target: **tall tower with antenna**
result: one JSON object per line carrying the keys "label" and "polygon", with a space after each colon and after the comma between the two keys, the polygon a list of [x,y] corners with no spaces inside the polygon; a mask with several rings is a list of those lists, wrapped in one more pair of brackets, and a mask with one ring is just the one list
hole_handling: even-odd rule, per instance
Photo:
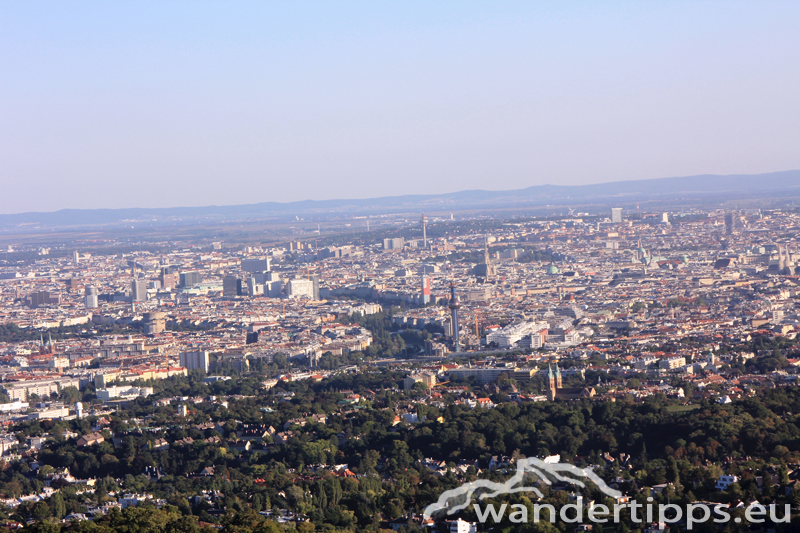
{"label": "tall tower with antenna", "polygon": [[486,277],[488,278],[495,275],[495,271],[494,266],[491,261],[491,257],[488,250],[488,236],[484,236],[484,261],[486,265]]}
{"label": "tall tower with antenna", "polygon": [[131,285],[132,289],[131,296],[131,312],[134,317],[136,312],[135,307],[135,286],[137,278],[136,273],[136,260],[134,257],[132,268],[132,281]]}
{"label": "tall tower with antenna", "polygon": [[426,250],[427,248],[427,239],[426,234],[427,218],[424,213],[423,213],[421,217],[422,230],[423,236],[423,246]]}
{"label": "tall tower with antenna", "polygon": [[451,297],[449,307],[451,311],[451,316],[453,336],[453,340],[454,352],[458,352],[459,348],[459,332],[458,311],[460,307],[460,303],[456,292],[455,283],[451,283]]}

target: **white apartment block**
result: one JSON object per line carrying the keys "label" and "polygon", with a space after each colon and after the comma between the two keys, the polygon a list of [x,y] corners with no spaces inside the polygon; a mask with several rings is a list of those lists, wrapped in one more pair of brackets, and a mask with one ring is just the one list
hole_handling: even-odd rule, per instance
{"label": "white apartment block", "polygon": [[201,370],[206,373],[208,373],[209,367],[209,355],[208,351],[192,351],[190,352],[184,352],[180,354],[180,365],[188,370]]}
{"label": "white apartment block", "polygon": [[288,289],[287,295],[291,298],[304,298],[313,299],[314,295],[314,289],[312,280],[302,279],[295,279],[289,281],[287,285]]}

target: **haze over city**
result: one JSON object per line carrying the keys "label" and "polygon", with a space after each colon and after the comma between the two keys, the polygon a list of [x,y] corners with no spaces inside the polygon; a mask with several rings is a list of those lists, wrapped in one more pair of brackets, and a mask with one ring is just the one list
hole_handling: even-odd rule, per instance
{"label": "haze over city", "polygon": [[8,2],[0,6],[0,177],[4,185],[0,212],[49,211],[66,208],[167,207],[454,192],[467,189],[511,189],[543,184],[580,184],[701,174],[751,174],[800,168],[800,35],[800,4],[793,2],[598,3],[510,2],[489,5],[476,2],[222,3],[200,2],[74,3]]}
{"label": "haze over city", "polygon": [[800,527],[800,2],[89,2],[0,2],[0,529],[0,533],[310,533],[797,533]]}

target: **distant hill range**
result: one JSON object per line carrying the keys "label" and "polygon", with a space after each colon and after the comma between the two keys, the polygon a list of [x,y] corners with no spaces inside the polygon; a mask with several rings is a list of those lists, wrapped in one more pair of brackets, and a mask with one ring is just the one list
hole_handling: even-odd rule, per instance
{"label": "distant hill range", "polygon": [[85,226],[100,226],[133,223],[151,225],[163,223],[192,223],[240,219],[281,218],[315,214],[361,214],[417,211],[438,212],[469,210],[521,209],[546,206],[627,205],[637,202],[653,202],[659,205],[692,205],[700,202],[713,204],[733,200],[744,202],[755,199],[800,197],[800,169],[780,172],[750,175],[706,175],[612,182],[578,186],[539,185],[522,189],[501,191],[471,190],[443,194],[394,196],[368,199],[312,200],[283,203],[273,202],[228,206],[110,209],[69,209],[44,213],[32,212],[0,216],[0,230],[7,232],[17,230]]}

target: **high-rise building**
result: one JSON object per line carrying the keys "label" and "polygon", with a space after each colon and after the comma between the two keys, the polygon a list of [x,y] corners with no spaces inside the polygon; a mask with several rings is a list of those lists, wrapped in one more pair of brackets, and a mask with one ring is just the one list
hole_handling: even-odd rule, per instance
{"label": "high-rise building", "polygon": [[295,279],[289,281],[287,295],[291,298],[303,298],[314,299],[314,290],[313,281],[306,279]]}
{"label": "high-rise building", "polygon": [[201,272],[197,271],[189,271],[185,272],[180,272],[180,286],[186,288],[195,286],[201,283],[202,279]]}
{"label": "high-rise building", "polygon": [[311,278],[313,289],[313,301],[320,301],[319,278],[319,274],[312,274]]}
{"label": "high-rise building", "polygon": [[666,213],[662,213],[662,220],[661,220],[663,224],[669,223],[669,217],[668,213],[664,212]]}
{"label": "high-rise building", "polygon": [[167,289],[173,289],[176,285],[176,279],[174,274],[163,274],[163,273],[159,275],[159,280],[162,288]]}
{"label": "high-rise building", "polygon": [[253,275],[257,283],[265,283],[277,281],[280,281],[280,277],[277,272],[269,271],[264,272],[260,272]]}
{"label": "high-rise building", "polygon": [[160,269],[159,278],[158,278],[161,284],[161,287],[165,289],[171,289],[175,287],[177,283],[177,278],[178,274],[177,267],[171,266],[165,266]]}
{"label": "high-rise building", "polygon": [[246,272],[251,273],[261,272],[270,270],[270,261],[269,256],[265,258],[246,258],[241,260],[241,267],[242,271]]}
{"label": "high-rise building", "polygon": [[623,209],[621,208],[612,208],[611,211],[611,219],[612,223],[622,223],[622,215]]}
{"label": "high-rise building", "polygon": [[277,280],[265,282],[264,287],[264,294],[272,298],[278,298],[282,297],[283,291],[283,284],[281,280],[277,278]]}
{"label": "high-rise building", "polygon": [[426,276],[422,276],[422,296],[421,300],[423,305],[426,305],[430,303],[431,295],[431,287],[430,278]]}
{"label": "high-rise building", "polygon": [[263,283],[257,283],[255,278],[252,277],[247,280],[248,293],[250,297],[259,296],[263,296],[265,287]]}
{"label": "high-rise building", "polygon": [[242,280],[235,276],[225,276],[223,279],[223,297],[233,297],[242,295]]}
{"label": "high-rise building", "polygon": [[77,265],[78,264],[79,264],[80,259],[80,255],[78,251],[77,250],[73,252],[73,263]]}
{"label": "high-rise building", "polygon": [[84,303],[86,308],[98,308],[99,304],[98,292],[95,286],[87,286],[85,289]]}
{"label": "high-rise building", "polygon": [[137,279],[132,281],[131,285],[132,291],[132,302],[141,302],[146,301],[147,297],[147,280],[141,280]]}
{"label": "high-rise building", "polygon": [[423,213],[421,217],[422,230],[423,234],[423,247],[427,249],[427,238],[426,234],[427,218]]}
{"label": "high-rise building", "polygon": [[390,238],[384,239],[383,244],[383,250],[401,250],[404,248],[405,242],[403,237],[396,238]]}
{"label": "high-rise building", "polygon": [[180,354],[180,365],[188,370],[201,370],[207,373],[209,368],[209,351],[191,351],[189,352],[184,352]]}

